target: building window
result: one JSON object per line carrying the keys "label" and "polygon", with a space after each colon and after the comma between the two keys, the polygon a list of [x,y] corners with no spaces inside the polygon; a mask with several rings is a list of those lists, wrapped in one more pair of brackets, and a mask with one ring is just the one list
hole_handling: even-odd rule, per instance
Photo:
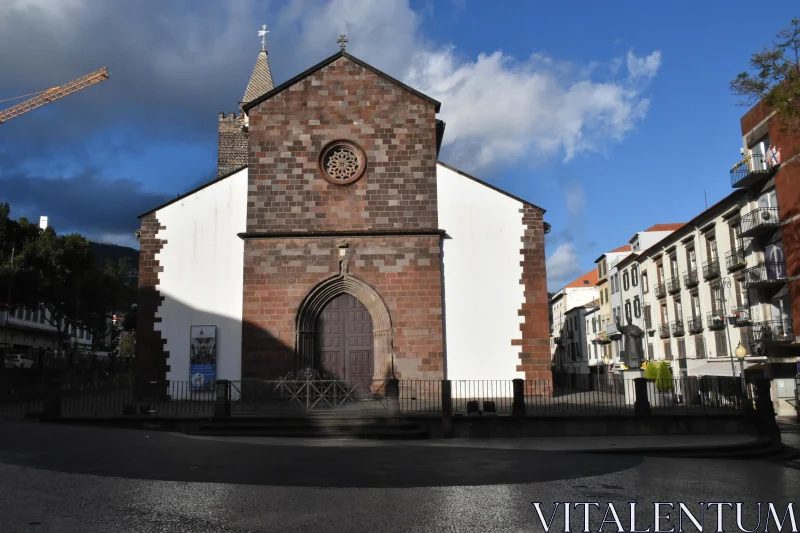
{"label": "building window", "polygon": [[681,338],[679,338],[677,342],[678,342],[678,358],[682,359],[686,359],[685,339]]}
{"label": "building window", "polygon": [[641,317],[641,306],[640,301],[638,296],[635,296],[633,302],[633,307],[634,315],[637,319]]}
{"label": "building window", "polygon": [[706,242],[708,261],[711,262],[716,262],[718,259],[717,243],[715,235],[711,234],[706,237]]}
{"label": "building window", "polygon": [[612,308],[613,322],[616,323],[617,321],[617,310],[616,308]]}
{"label": "building window", "polygon": [[625,316],[627,321],[631,321],[632,320],[631,309],[631,304],[630,300],[629,300],[625,302]]}
{"label": "building window", "polygon": [[623,274],[623,288],[625,291],[629,290],[630,286],[629,274],[626,270]]}
{"label": "building window", "polygon": [[641,275],[643,293],[647,294],[649,291],[648,277],[646,272],[643,272]]}
{"label": "building window", "polygon": [[719,283],[717,283],[711,286],[711,295],[712,313],[716,315],[721,314],[723,307],[721,287]]}
{"label": "building window", "polygon": [[634,265],[631,270],[631,278],[632,286],[636,287],[637,286],[638,286],[639,277],[638,266]]}
{"label": "building window", "polygon": [[652,329],[652,325],[651,308],[648,304],[644,309],[645,319],[645,325],[646,329]]}
{"label": "building window", "polygon": [[687,249],[687,266],[690,271],[696,270],[696,255],[694,247],[692,247]]}
{"label": "building window", "polygon": [[606,297],[605,299],[608,304],[609,301],[609,295],[608,288],[606,288],[605,291]]}
{"label": "building window", "polygon": [[600,303],[603,304],[604,302],[604,291],[600,291]]}
{"label": "building window", "polygon": [[593,318],[592,321],[592,332],[595,333],[596,333],[597,329],[597,322],[596,318]]}

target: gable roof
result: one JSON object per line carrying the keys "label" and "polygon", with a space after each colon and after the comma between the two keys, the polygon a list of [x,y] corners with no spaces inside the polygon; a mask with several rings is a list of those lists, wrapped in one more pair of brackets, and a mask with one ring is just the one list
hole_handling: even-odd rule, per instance
{"label": "gable roof", "polygon": [[308,69],[243,106],[242,108],[245,113],[248,113],[250,109],[269,99],[321,69],[343,57],[372,72],[390,82],[435,105],[435,112],[439,112],[441,106],[440,102],[416,90],[372,66],[353,56],[344,51],[340,51]]}
{"label": "gable roof", "polygon": [[598,274],[596,269],[593,269],[576,279],[566,285],[565,288],[572,288],[593,287],[596,285],[599,279]]}
{"label": "gable roof", "polygon": [[604,253],[600,256],[593,262],[599,263],[606,255],[616,253],[622,253],[631,251],[631,245],[627,244],[610,251]]}
{"label": "gable roof", "polygon": [[654,232],[671,231],[675,231],[683,227],[686,223],[664,223],[662,224],[656,224],[643,231],[646,232]]}
{"label": "gable roof", "polygon": [[497,192],[522,203],[537,209],[545,214],[546,210],[530,202],[525,200],[486,182],[464,172],[441,161],[437,161],[437,164],[442,166],[458,174]]}

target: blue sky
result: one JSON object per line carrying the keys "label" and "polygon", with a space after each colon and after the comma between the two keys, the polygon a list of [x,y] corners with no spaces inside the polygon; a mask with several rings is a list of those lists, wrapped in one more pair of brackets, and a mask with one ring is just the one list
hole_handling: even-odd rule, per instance
{"label": "blue sky", "polygon": [[610,2],[578,1],[563,3],[460,0],[319,0],[214,2],[62,0],[56,7],[46,0],[5,0],[0,7],[0,99],[52,87],[108,64],[112,79],[0,126],[0,201],[10,201],[15,216],[48,214],[58,231],[79,231],[96,239],[132,245],[138,214],[215,176],[217,112],[236,110],[260,45],[256,29],[265,22],[270,29],[268,44],[274,80],[279,84],[336,51],[335,35],[348,33],[351,53],[443,101],[441,116],[448,124],[441,159],[545,208],[553,230],[547,241],[551,289],[593,267],[595,257],[626,242],[634,233],[655,223],[687,221],[704,208],[704,190],[710,205],[730,192],[728,170],[739,157],[739,119],[745,111],[728,91],[728,81],[745,68],[750,54],[771,41],[797,12],[797,2],[778,0],[758,9],[746,2]]}

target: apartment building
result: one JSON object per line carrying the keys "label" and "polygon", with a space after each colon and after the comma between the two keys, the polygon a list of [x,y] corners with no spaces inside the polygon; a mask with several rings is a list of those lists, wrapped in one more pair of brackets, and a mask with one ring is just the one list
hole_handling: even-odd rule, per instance
{"label": "apartment building", "polygon": [[[592,335],[597,335],[597,322],[591,322],[599,308],[598,301],[597,299],[590,302],[573,307],[564,314],[563,333],[559,340],[559,348],[556,352],[556,356],[553,362],[553,372],[581,375],[597,373],[597,362],[598,354],[597,350],[593,350]],[[596,369],[590,373],[590,365]]]}
{"label": "apartment building", "polygon": [[[631,254],[631,245],[627,244],[604,254],[595,260],[598,274],[599,304],[598,316],[600,331],[596,339],[602,353],[600,359],[607,366],[614,367],[614,362],[618,354],[612,345],[612,341],[607,335],[607,328],[613,323],[611,298],[618,281],[614,276],[617,272],[615,267],[619,260]],[[597,373],[608,373],[607,369]]]}
{"label": "apartment building", "polygon": [[[25,355],[37,363],[41,357],[50,356],[58,352],[58,340],[55,326],[51,325],[49,312],[45,310],[28,309],[21,307],[6,307],[0,309],[0,352]],[[82,328],[75,328],[68,325],[62,349],[66,350],[77,344],[79,352],[90,352],[92,345],[92,336],[90,332]]]}
{"label": "apartment building", "polygon": [[579,340],[574,333],[577,329],[577,317],[572,315],[568,316],[568,312],[576,307],[583,306],[594,300],[598,299],[598,272],[593,269],[564,286],[551,297],[550,302],[553,312],[553,326],[550,339],[551,345],[551,360],[555,367],[556,360],[565,355],[566,341],[576,342]]}

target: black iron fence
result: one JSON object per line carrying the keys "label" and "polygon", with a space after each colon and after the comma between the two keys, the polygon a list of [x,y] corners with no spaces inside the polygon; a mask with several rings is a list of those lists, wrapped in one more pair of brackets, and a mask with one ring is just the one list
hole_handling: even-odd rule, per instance
{"label": "black iron fence", "polygon": [[[331,379],[301,379],[218,381],[212,389],[198,390],[191,381],[137,382],[133,378],[121,377],[105,382],[70,383],[50,382],[33,386],[0,388],[0,417],[23,417],[107,418],[126,417],[207,418],[219,416],[221,403],[228,411],[224,416],[291,417],[326,415],[365,417],[406,416],[441,416],[447,409],[454,416],[482,416],[518,414],[521,407],[526,415],[613,413],[633,413],[637,395],[633,379],[626,380],[620,375],[575,375],[555,373],[552,380],[369,380],[352,383]],[[742,409],[746,402],[738,378],[690,378],[647,381],[647,395],[652,411]]]}

